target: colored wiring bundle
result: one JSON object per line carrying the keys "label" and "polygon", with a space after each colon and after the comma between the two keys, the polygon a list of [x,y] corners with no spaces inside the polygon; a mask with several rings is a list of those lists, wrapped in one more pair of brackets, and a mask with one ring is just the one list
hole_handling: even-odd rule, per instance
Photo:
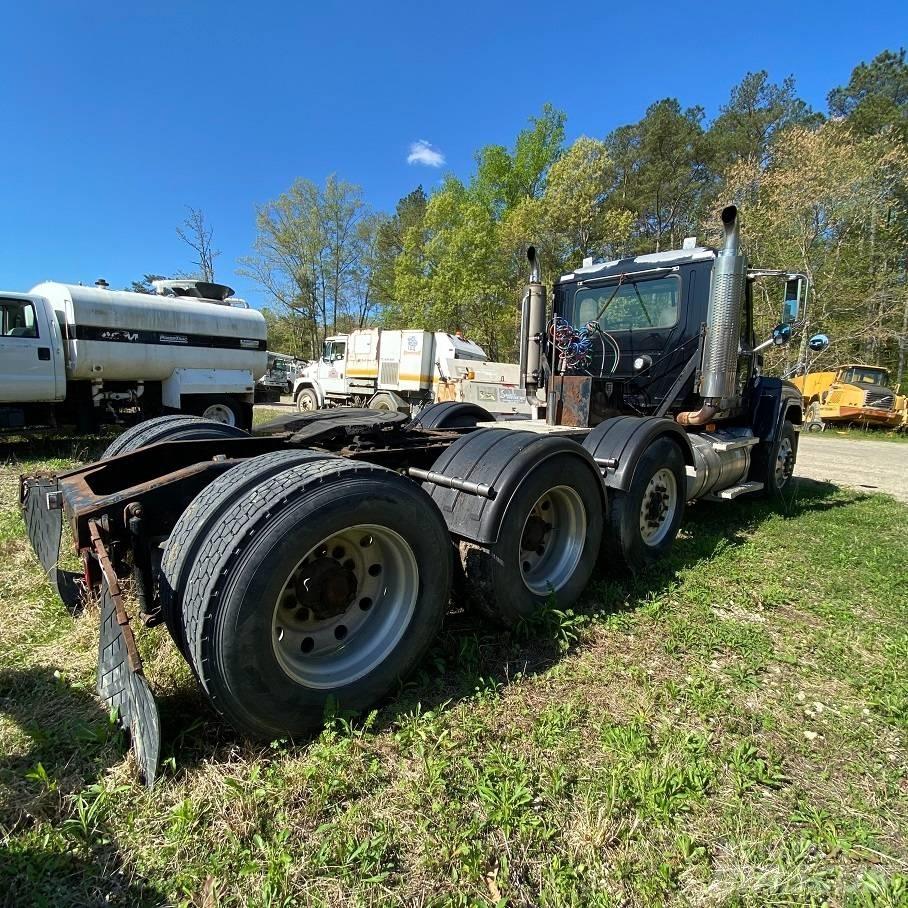
{"label": "colored wiring bundle", "polygon": [[560,356],[562,369],[589,372],[593,359],[594,344],[597,337],[602,347],[603,361],[600,375],[604,373],[605,345],[606,338],[610,343],[615,354],[613,364],[610,372],[614,372],[618,367],[619,353],[617,342],[607,333],[602,331],[598,324],[591,322],[580,329],[575,329],[567,320],[560,316],[555,316],[549,325],[549,337],[553,347]]}

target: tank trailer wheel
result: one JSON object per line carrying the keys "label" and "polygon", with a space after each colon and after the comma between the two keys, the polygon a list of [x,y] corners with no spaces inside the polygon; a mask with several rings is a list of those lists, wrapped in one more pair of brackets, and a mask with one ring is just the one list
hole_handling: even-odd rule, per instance
{"label": "tank trailer wheel", "polygon": [[560,453],[551,457],[531,472],[517,488],[504,515],[497,542],[489,546],[462,541],[460,549],[467,595],[484,613],[510,628],[530,617],[553,596],[559,607],[571,605],[585,589],[595,567],[603,530],[600,490],[593,472],[578,468],[576,456]]}
{"label": "tank trailer wheel", "polygon": [[159,417],[139,423],[125,431],[108,446],[102,455],[102,459],[131,452],[148,445],[164,441],[228,438],[245,437],[247,433],[236,427],[208,420],[201,417],[182,414],[174,414]]}
{"label": "tank trailer wheel", "polygon": [[319,409],[318,397],[314,389],[310,388],[303,388],[296,394],[296,408],[298,412],[311,412]]}
{"label": "tank trailer wheel", "polygon": [[192,540],[195,550],[182,593],[182,617],[188,658],[214,707],[242,733],[265,739],[304,733],[322,724],[326,708],[361,711],[381,701],[417,665],[438,632],[449,598],[452,566],[449,534],[437,506],[419,486],[391,470],[328,456],[293,466],[246,487]]}
{"label": "tank trailer wheel", "polygon": [[632,574],[644,569],[665,555],[674,541],[683,516],[686,499],[686,476],[683,456],[678,445],[667,438],[657,438],[644,453],[637,464],[629,488],[625,491],[609,490],[609,521],[602,552],[601,567],[607,572],[613,570],[616,565]]}
{"label": "tank trailer wheel", "polygon": [[233,401],[225,400],[214,401],[206,406],[201,413],[202,418],[211,421],[230,426],[238,426],[241,419],[241,415]]}

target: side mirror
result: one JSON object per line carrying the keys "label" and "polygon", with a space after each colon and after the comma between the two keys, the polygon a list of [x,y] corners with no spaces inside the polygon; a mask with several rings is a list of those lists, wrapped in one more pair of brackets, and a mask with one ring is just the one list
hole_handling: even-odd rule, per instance
{"label": "side mirror", "polygon": [[827,335],[823,334],[816,334],[808,340],[807,345],[810,350],[818,353],[823,351],[828,348],[830,341]]}
{"label": "side mirror", "polygon": [[790,277],[785,284],[785,295],[783,303],[781,321],[785,325],[793,325],[799,321],[804,301],[805,282],[802,277]]}
{"label": "side mirror", "polygon": [[792,329],[790,325],[786,324],[782,324],[775,326],[772,330],[772,343],[777,346],[783,346],[789,343],[792,335]]}

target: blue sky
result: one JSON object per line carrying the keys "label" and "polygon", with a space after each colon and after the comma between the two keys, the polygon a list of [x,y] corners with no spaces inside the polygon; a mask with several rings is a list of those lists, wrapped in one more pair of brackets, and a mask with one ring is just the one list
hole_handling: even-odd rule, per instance
{"label": "blue sky", "polygon": [[[254,206],[278,195],[298,176],[321,182],[331,172],[363,186],[371,205],[386,210],[420,182],[430,190],[447,170],[466,178],[478,146],[507,143],[546,100],[567,112],[569,136],[603,136],[615,126],[639,119],[652,101],[675,95],[685,105],[702,104],[713,117],[735,83],[749,70],[767,69],[775,81],[793,73],[801,96],[823,110],[828,89],[846,81],[855,63],[908,43],[908,3],[729,3],[727,9],[684,2],[635,4],[499,3],[420,4],[413,3],[197,2],[16,2],[8,0],[0,12],[0,288],[23,290],[44,279],[90,282],[101,275],[117,288],[146,273],[189,269],[191,255],[174,234],[188,204],[203,209],[216,232],[218,277],[258,305],[267,300],[255,287],[235,274],[236,259],[249,251],[254,235]],[[443,167],[424,163],[434,151],[444,156]]]}

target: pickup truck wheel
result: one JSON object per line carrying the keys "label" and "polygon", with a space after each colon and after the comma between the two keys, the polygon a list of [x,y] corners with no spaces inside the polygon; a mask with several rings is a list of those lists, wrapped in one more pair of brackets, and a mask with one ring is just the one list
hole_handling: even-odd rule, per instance
{"label": "pickup truck wheel", "polygon": [[665,555],[672,545],[683,517],[686,500],[686,477],[684,460],[679,446],[667,438],[657,438],[643,454],[636,467],[629,487],[626,491],[609,490],[609,520],[599,565],[608,573],[616,567],[634,573],[644,569]]}
{"label": "pickup truck wheel", "polygon": [[310,388],[303,388],[297,393],[295,401],[297,411],[302,412],[311,412],[319,409],[318,397],[314,389]]}
{"label": "pickup truck wheel", "polygon": [[300,464],[325,459],[326,455],[303,449],[288,451],[277,451],[249,459],[224,472],[197,495],[179,517],[165,544],[159,575],[159,592],[164,620],[178,649],[186,656],[186,651],[182,620],[183,595],[189,573],[207,536],[236,498],[278,473]]}
{"label": "pickup truck wheel", "polygon": [[532,616],[553,596],[561,609],[572,604],[584,590],[595,567],[603,530],[600,490],[593,472],[577,468],[575,456],[566,454],[551,457],[530,473],[516,490],[504,515],[497,541],[489,547],[465,541],[459,545],[467,595],[482,611],[505,626],[512,627]]}
{"label": "pickup truck wheel", "polygon": [[285,469],[239,494],[200,539],[184,590],[182,615],[189,658],[214,707],[238,730],[253,737],[269,739],[305,733],[322,724],[327,708],[358,711],[372,707],[395,688],[419,662],[438,631],[449,599],[451,575],[450,538],[438,508],[420,487],[392,471],[339,458],[324,458]]}
{"label": "pickup truck wheel", "polygon": [[794,471],[797,455],[797,446],[798,438],[791,421],[785,420],[782,424],[778,437],[770,449],[763,471],[762,480],[764,484],[763,495],[772,500],[781,498],[786,489],[790,486]]}
{"label": "pickup truck wheel", "polygon": [[130,452],[142,447],[162,441],[228,438],[246,437],[246,433],[239,428],[207,420],[201,417],[182,414],[175,414],[160,417],[142,422],[128,429],[115,439],[106,449],[102,455],[103,459]]}

